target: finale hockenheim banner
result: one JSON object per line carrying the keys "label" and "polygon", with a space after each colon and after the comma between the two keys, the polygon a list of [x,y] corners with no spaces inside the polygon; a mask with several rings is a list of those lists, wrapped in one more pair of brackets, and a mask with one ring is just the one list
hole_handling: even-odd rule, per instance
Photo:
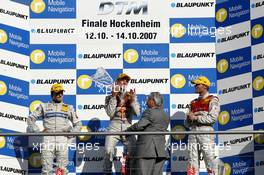
{"label": "finale hockenheim banner", "polygon": [[[153,91],[160,91],[164,96],[164,108],[166,113],[171,116],[170,131],[188,131],[184,125],[185,113],[191,100],[197,97],[191,81],[199,76],[203,75],[209,78],[211,82],[210,93],[218,96],[221,104],[221,111],[218,122],[214,126],[216,130],[257,130],[264,129],[263,108],[264,65],[263,60],[264,37],[263,32],[264,18],[263,14],[264,6],[263,0],[130,0],[1,0],[0,7],[0,132],[26,132],[26,121],[28,116],[39,104],[50,101],[50,86],[55,83],[62,83],[66,91],[64,99],[66,103],[73,105],[83,125],[82,132],[106,132],[110,120],[104,109],[106,90],[99,87],[91,78],[99,67],[105,68],[113,80],[122,72],[126,73],[132,77],[129,88],[135,88],[141,108],[141,114],[146,108],[146,96]],[[229,146],[230,150],[219,150],[218,155],[225,164],[225,175],[262,175],[264,168],[263,146],[264,140],[263,135],[252,135],[228,136],[222,135],[215,140],[219,146]],[[40,174],[41,164],[39,146],[41,140],[37,137],[9,137],[0,137],[0,175],[31,174]],[[70,149],[68,169],[70,175],[93,174],[102,174],[105,136],[79,137],[74,141],[78,149]],[[186,150],[172,149],[170,160],[165,162],[163,170],[164,174],[186,175],[188,155]],[[179,145],[187,143],[187,135],[174,135],[166,138],[169,145]],[[117,147],[117,154],[114,160],[113,170],[119,174],[120,170],[123,147],[120,143]],[[203,161],[200,170],[200,174],[207,174]],[[133,122],[137,121],[141,117],[134,117]],[[38,121],[39,126],[42,127],[42,121]]]}

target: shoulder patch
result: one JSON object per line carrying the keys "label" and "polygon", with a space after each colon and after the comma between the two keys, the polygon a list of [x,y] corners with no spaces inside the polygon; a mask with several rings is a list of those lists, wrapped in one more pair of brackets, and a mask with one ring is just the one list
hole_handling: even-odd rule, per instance
{"label": "shoulder patch", "polygon": [[62,104],[61,111],[66,112],[68,112],[69,108],[69,105],[65,104]]}

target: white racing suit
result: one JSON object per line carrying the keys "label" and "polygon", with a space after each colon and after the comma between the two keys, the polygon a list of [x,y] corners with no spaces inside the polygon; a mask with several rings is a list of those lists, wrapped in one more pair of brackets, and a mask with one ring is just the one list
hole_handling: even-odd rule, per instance
{"label": "white racing suit", "polygon": [[[133,116],[139,116],[140,114],[140,106],[138,102],[136,97],[135,97],[133,102],[131,103],[129,108],[127,108],[125,112],[126,116],[125,120],[122,120],[119,113],[117,105],[118,101],[116,97],[111,95],[110,95],[106,97],[105,102],[105,109],[108,116],[110,117],[109,132],[118,132],[126,130],[127,128],[131,126]],[[129,137],[114,135],[108,135],[110,136],[106,136],[105,143],[105,154],[104,165],[103,170],[104,168],[104,173],[111,173],[112,171],[112,164],[116,151],[116,146],[119,141],[121,141],[124,145],[129,157],[128,168],[130,172],[132,171],[133,173],[136,164],[135,159],[133,159],[135,152],[135,145],[136,141],[135,136],[127,136]]]}
{"label": "white racing suit", "polygon": [[[215,148],[214,135],[208,135],[202,134],[204,135],[189,135],[188,140],[189,147],[188,151],[189,155],[188,166],[188,170],[189,174],[199,175],[199,153],[201,152],[203,156],[207,170],[209,175],[218,175],[218,168],[217,161],[215,153]],[[192,101],[190,105],[189,112],[195,113],[193,114],[198,117],[196,121],[190,121],[187,119],[185,124],[193,131],[213,131],[213,125],[216,121],[220,111],[220,107],[218,98],[207,93],[207,94]],[[188,116],[188,111],[187,114]]]}
{"label": "white racing suit", "polygon": [[[42,118],[43,120],[43,124],[45,132],[79,132],[81,128],[81,123],[78,118],[76,114],[72,105],[68,105],[63,103],[57,103],[54,102],[50,103],[45,103],[40,105],[35,111],[31,113],[27,121],[28,125],[27,132],[41,132],[37,125],[35,123],[37,119]],[[67,169],[68,159],[68,137],[64,136],[43,136],[41,159],[42,163],[42,175],[51,175],[54,173],[53,168],[53,162],[55,156],[56,158],[56,167],[63,169],[65,174],[69,173]]]}

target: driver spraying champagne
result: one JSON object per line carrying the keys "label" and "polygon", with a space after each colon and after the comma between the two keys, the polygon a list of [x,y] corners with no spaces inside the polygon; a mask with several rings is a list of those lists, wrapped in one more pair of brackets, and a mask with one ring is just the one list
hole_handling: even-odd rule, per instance
{"label": "driver spraying champagne", "polygon": [[[132,119],[134,115],[139,116],[140,112],[140,106],[137,100],[135,90],[130,90],[128,93],[126,90],[127,85],[131,78],[127,74],[121,73],[117,78],[114,86],[112,90],[111,95],[107,96],[105,100],[105,109],[107,114],[110,118],[109,131],[112,132],[118,132],[126,130],[132,123]],[[105,148],[104,173],[107,174],[112,174],[112,164],[115,154],[115,148],[118,142],[120,141],[124,144],[125,148],[128,152],[129,159],[128,162],[128,172],[132,172],[130,173],[133,174],[133,166],[136,166],[135,160],[133,157],[135,150],[134,146],[136,142],[135,136],[127,136],[129,137],[114,135],[106,136],[105,144]]]}

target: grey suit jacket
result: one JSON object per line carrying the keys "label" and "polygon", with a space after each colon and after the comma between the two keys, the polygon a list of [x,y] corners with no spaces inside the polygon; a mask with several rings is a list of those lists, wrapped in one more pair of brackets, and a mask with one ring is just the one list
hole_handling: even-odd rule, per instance
{"label": "grey suit jacket", "polygon": [[[144,111],[142,118],[136,123],[127,129],[126,131],[144,131],[148,132],[152,131],[157,132],[167,131],[168,126],[170,122],[170,119],[164,111],[163,109],[159,108],[149,108]],[[165,136],[163,135],[139,135],[137,140],[136,147],[136,153],[135,157],[138,158],[155,158],[160,157],[169,158],[168,152],[165,149]]]}

